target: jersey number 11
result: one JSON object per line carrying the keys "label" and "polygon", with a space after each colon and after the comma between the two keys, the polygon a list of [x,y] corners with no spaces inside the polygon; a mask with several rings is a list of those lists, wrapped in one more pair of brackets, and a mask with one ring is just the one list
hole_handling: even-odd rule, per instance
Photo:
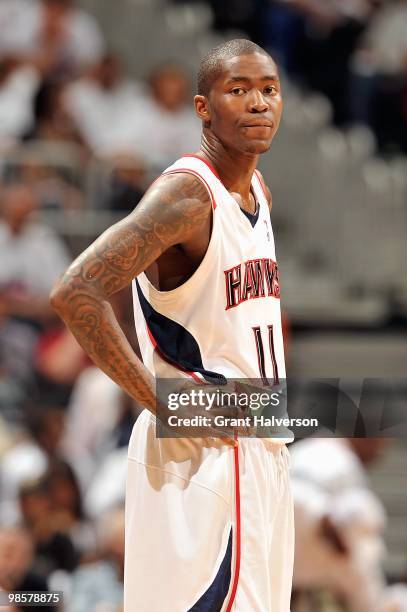
{"label": "jersey number 11", "polygon": [[[266,376],[264,347],[261,327],[252,327],[254,335],[257,353],[260,376],[264,386],[271,386],[270,379]],[[272,365],[273,371],[273,385],[279,384],[279,379],[277,363],[275,354],[273,330],[273,325],[267,325],[268,333],[268,341]]]}

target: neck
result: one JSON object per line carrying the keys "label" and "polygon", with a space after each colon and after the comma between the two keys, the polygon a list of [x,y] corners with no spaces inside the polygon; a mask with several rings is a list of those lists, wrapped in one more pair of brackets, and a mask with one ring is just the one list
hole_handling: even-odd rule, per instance
{"label": "neck", "polygon": [[219,176],[221,181],[228,191],[238,193],[245,199],[249,197],[252,176],[258,161],[258,155],[245,154],[232,150],[221,143],[217,137],[213,134],[209,128],[204,128],[203,130],[199,155],[213,165]]}

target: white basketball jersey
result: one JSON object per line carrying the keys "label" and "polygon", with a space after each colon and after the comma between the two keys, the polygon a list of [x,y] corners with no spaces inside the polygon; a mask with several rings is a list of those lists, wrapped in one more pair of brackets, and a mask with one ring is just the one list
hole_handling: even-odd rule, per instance
{"label": "white basketball jersey", "polygon": [[286,377],[280,306],[280,288],[274,241],[268,205],[259,175],[255,170],[252,179],[252,191],[256,200],[256,212],[252,215],[243,211],[221,182],[214,169],[197,156],[188,155],[175,162],[163,174],[182,173],[193,174],[204,183],[211,197],[213,208],[212,233],[207,251],[200,265],[189,279],[180,286],[170,291],[157,291],[143,272],[133,282],[135,321],[142,357],[145,365],[155,377],[169,377],[190,376],[198,381],[216,382],[224,378],[266,379],[272,384]]}
{"label": "white basketball jersey", "polygon": [[[156,435],[156,417],[145,409],[135,423],[129,446],[126,499],[125,612],[161,612],[165,610],[218,610],[222,612],[289,612],[290,605],[294,543],[292,498],[289,485],[288,452],[283,445],[293,438],[263,439],[239,437],[233,449],[214,437],[210,441],[197,438],[161,437]],[[212,233],[207,251],[199,267],[185,283],[171,291],[161,292],[154,288],[143,272],[133,281],[136,328],[144,363],[155,377],[175,378],[191,376],[196,381],[216,382],[224,378],[268,378],[269,384],[285,375],[277,264],[267,201],[257,174],[252,177],[252,190],[257,202],[255,215],[245,214],[222,184],[213,169],[197,156],[185,156],[163,173],[187,173],[195,175],[206,185],[213,204]]]}

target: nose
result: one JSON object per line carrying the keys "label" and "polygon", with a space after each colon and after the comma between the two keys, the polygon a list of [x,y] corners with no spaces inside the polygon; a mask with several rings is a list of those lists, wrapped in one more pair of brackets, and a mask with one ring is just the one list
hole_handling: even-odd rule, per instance
{"label": "nose", "polygon": [[250,98],[249,107],[249,111],[252,113],[263,113],[269,110],[269,106],[268,102],[260,90],[254,89]]}

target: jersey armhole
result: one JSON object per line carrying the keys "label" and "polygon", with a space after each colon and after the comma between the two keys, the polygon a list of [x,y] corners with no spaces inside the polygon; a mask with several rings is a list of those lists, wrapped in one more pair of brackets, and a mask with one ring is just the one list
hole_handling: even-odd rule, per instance
{"label": "jersey armhole", "polygon": [[141,287],[153,295],[155,300],[166,301],[175,298],[184,292],[190,290],[197,278],[204,273],[210,262],[210,258],[213,257],[213,252],[216,247],[218,238],[216,228],[220,220],[219,215],[214,214],[216,204],[212,189],[208,183],[199,173],[192,169],[179,167],[165,171],[159,176],[181,173],[188,174],[195,176],[204,184],[208,192],[211,201],[212,209],[212,226],[208,246],[202,260],[191,276],[180,285],[170,290],[164,291],[158,290],[150,281],[144,271],[139,274],[138,279]]}
{"label": "jersey armhole", "polygon": [[261,189],[265,197],[268,208],[270,208],[269,203],[269,199],[267,191],[267,188],[262,175],[259,170],[255,169],[255,174],[259,183]]}
{"label": "jersey armhole", "polygon": [[192,175],[199,179],[205,186],[208,192],[211,202],[213,211],[216,209],[217,205],[214,197],[213,192],[207,181],[196,171],[189,168],[176,168],[176,169],[163,172],[161,176],[165,176],[179,173]]}

